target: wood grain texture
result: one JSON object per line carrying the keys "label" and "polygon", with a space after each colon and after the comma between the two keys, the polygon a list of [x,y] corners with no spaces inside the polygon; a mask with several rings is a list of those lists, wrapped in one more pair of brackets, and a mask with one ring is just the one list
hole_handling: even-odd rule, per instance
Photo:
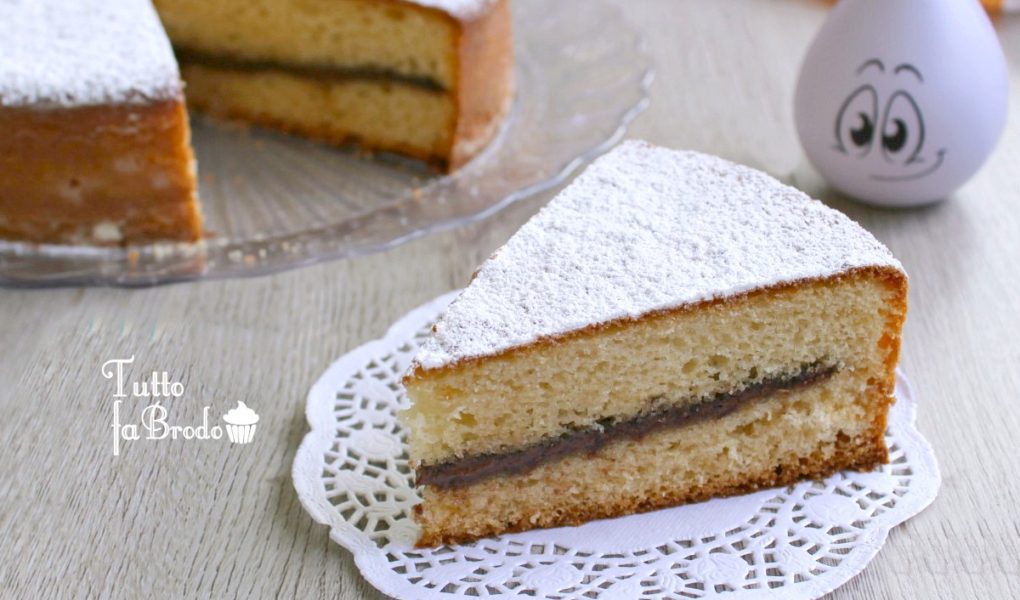
{"label": "wood grain texture", "polygon": [[[301,510],[289,476],[293,455],[306,429],[302,403],[311,383],[338,355],[383,334],[390,323],[408,310],[467,281],[473,269],[548,199],[547,194],[521,203],[480,224],[422,239],[382,254],[302,269],[266,278],[190,284],[135,291],[92,289],[0,292],[0,597],[380,598],[357,573],[352,558]],[[1020,431],[1020,315],[1020,207],[1016,165],[1020,164],[1020,108],[1014,103],[1007,132],[987,167],[948,202],[931,208],[901,212],[870,209],[829,192],[803,159],[792,125],[791,96],[799,60],[825,13],[825,4],[808,0],[644,0],[627,2],[629,19],[646,31],[658,71],[651,108],[634,123],[630,135],[666,145],[711,152],[764,169],[847,212],[887,243],[912,275],[903,365],[921,398],[920,427],[936,449],[946,481],[935,505],[893,532],[878,558],[832,598],[1020,597],[1020,493],[1015,443]],[[220,412],[242,399],[262,414],[254,444],[246,447],[212,442],[128,443],[118,458],[111,455],[112,384],[99,374],[106,359],[136,355],[129,377],[163,369],[187,385],[186,397],[165,403],[176,422],[199,422],[204,404]],[[997,24],[1010,62],[1014,98],[1020,84],[1020,21],[1004,16]]]}

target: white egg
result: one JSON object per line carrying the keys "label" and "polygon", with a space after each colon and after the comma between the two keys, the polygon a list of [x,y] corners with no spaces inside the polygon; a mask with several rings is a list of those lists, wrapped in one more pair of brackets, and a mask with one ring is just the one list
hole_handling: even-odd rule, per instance
{"label": "white egg", "polygon": [[987,159],[1004,127],[1008,100],[1007,65],[990,20],[977,0],[842,0],[834,9],[809,48],[800,72],[793,109],[799,136],[808,158],[835,188],[869,203],[891,206],[913,206],[942,200],[969,179]]}

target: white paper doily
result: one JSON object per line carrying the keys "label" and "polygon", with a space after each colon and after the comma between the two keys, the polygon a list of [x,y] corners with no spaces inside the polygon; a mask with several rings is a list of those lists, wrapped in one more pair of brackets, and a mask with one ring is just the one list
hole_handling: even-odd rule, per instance
{"label": "white paper doily", "polygon": [[890,529],[919,512],[935,498],[941,480],[932,448],[914,427],[916,404],[906,379],[898,373],[895,404],[891,411],[887,436],[891,463],[871,473],[847,472],[819,481],[582,525],[487,538],[471,544],[422,550],[412,548],[418,531],[409,514],[418,499],[407,464],[405,434],[394,413],[407,402],[399,381],[435,318],[456,295],[452,292],[412,311],[392,326],[385,338],[364,345],[334,362],[309,391],[306,412],[311,429],[297,452],[293,469],[294,483],[302,503],[315,520],[331,527],[331,538],[352,552],[360,571],[373,586],[393,597],[412,600],[523,597],[558,599],[631,600],[642,598],[754,598],[813,599],[828,593],[861,571],[882,546]]}

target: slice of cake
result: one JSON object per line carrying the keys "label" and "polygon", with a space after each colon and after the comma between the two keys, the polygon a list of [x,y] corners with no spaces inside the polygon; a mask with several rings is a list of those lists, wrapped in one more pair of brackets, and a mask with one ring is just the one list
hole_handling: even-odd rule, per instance
{"label": "slice of cake", "polygon": [[825,476],[842,469],[870,469],[888,460],[883,438],[906,309],[907,279],[900,265],[882,244],[844,215],[759,172],[713,157],[630,141],[594,163],[480,267],[471,283],[437,323],[404,380],[412,405],[400,416],[410,430],[410,457],[424,501],[415,508],[424,546],[534,528],[573,524]]}
{"label": "slice of cake", "polygon": [[0,8],[0,238],[40,242],[99,244],[121,244],[160,240],[194,241],[202,234],[201,219],[195,196],[195,176],[182,88],[172,49],[148,0],[2,0]]}
{"label": "slice of cake", "polygon": [[442,169],[453,170],[478,153],[493,136],[510,103],[512,59],[508,0],[154,0],[174,45],[188,86],[189,104],[212,113],[239,118],[339,144],[353,143],[367,149],[397,152],[431,162]]}

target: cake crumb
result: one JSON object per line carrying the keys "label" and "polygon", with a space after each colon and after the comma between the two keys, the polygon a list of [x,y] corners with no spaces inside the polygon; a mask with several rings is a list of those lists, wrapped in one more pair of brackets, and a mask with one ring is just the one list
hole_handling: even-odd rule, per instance
{"label": "cake crumb", "polygon": [[122,240],[123,236],[120,228],[115,223],[108,221],[103,221],[98,223],[93,227],[92,234],[93,239],[98,242],[105,243],[118,242]]}

